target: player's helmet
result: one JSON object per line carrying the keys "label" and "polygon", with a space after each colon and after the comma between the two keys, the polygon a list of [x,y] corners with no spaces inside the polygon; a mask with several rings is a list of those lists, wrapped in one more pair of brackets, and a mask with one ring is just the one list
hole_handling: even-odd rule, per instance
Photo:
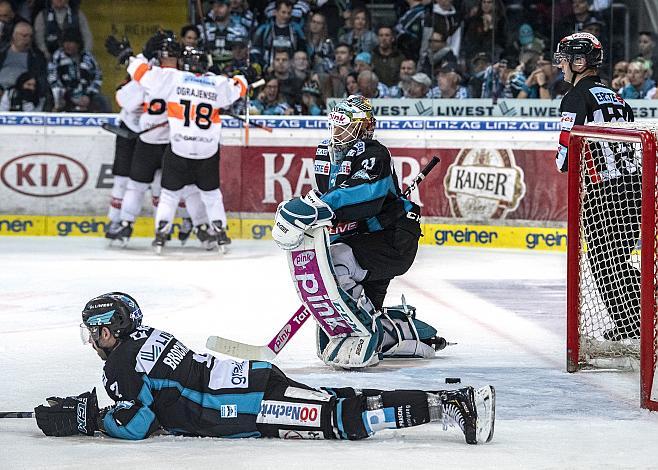
{"label": "player's helmet", "polygon": [[147,59],[176,58],[180,57],[182,47],[173,32],[169,30],[164,31],[160,30],[153,35],[147,42],[142,53]]}
{"label": "player's helmet", "polygon": [[208,57],[204,52],[191,46],[184,47],[180,61],[180,69],[189,72],[202,74],[208,72]]}
{"label": "player's helmet", "polygon": [[594,35],[584,32],[579,33],[575,33],[565,37],[558,43],[556,51],[553,57],[553,63],[558,66],[564,59],[570,63],[577,66],[584,65],[593,68],[600,66],[603,60],[603,55],[601,43]]}
{"label": "player's helmet", "polygon": [[88,343],[90,339],[97,343],[99,336],[101,327],[107,327],[115,338],[124,338],[133,332],[141,325],[142,319],[142,313],[139,306],[134,298],[127,294],[119,292],[110,292],[94,298],[87,302],[82,312],[82,317],[81,332],[83,343]]}
{"label": "player's helmet", "polygon": [[376,121],[374,117],[372,105],[368,99],[360,95],[350,95],[349,97],[339,102],[333,109],[329,115],[329,122],[331,133],[331,141],[334,148],[339,151],[345,150],[352,146],[358,139],[365,138],[369,139],[373,137]]}

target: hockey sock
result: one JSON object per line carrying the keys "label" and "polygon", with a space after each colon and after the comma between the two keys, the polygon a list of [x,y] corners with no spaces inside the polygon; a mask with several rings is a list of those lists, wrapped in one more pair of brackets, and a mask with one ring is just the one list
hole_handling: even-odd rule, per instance
{"label": "hockey sock", "polygon": [[209,191],[201,191],[201,198],[206,209],[207,216],[210,221],[214,221],[221,220],[224,227],[228,226],[223,201],[223,197],[221,191],[217,189]]}
{"label": "hockey sock", "polygon": [[121,213],[122,203],[129,179],[127,176],[115,176],[113,178],[113,185],[111,193],[111,200],[108,215],[109,221],[118,223],[121,219],[120,215]]}
{"label": "hockey sock", "polygon": [[187,212],[192,220],[194,226],[198,226],[204,224],[209,224],[208,216],[206,212],[206,208],[201,198],[201,191],[194,185],[188,185],[183,188],[182,193],[182,197],[185,202]]}
{"label": "hockey sock", "polygon": [[171,191],[163,188],[160,197],[160,201],[158,205],[155,217],[155,224],[156,230],[159,225],[160,221],[167,221],[169,224],[173,221],[180,197],[180,191]]}
{"label": "hockey sock", "polygon": [[121,220],[126,220],[131,222],[135,221],[136,217],[140,214],[145,193],[148,188],[148,183],[143,183],[132,180],[128,180],[127,186],[124,197],[121,210]]}

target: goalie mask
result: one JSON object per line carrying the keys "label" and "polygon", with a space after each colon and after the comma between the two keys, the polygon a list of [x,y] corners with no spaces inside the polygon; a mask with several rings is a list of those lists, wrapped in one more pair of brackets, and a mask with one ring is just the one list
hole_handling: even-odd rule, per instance
{"label": "goalie mask", "polygon": [[205,74],[208,70],[209,67],[207,55],[202,51],[188,45],[183,51],[180,61],[180,69],[186,71],[198,74]]}
{"label": "goalie mask", "polygon": [[102,326],[108,328],[113,336],[118,339],[126,337],[133,332],[141,325],[142,317],[142,312],[135,299],[127,294],[119,292],[111,292],[91,299],[85,306],[82,312],[81,337],[84,344],[93,341],[97,346]]}
{"label": "goalie mask", "polygon": [[371,139],[374,134],[376,120],[375,120],[372,106],[367,98],[359,95],[351,95],[335,106],[329,115],[329,125],[331,134],[332,160],[336,157],[336,160],[342,160],[342,155],[360,139]]}
{"label": "goalie mask", "polygon": [[574,70],[574,67],[581,68],[597,68],[602,64],[603,58],[602,46],[599,40],[591,33],[576,33],[565,37],[558,43],[556,51],[553,57],[553,64],[558,67],[564,61],[569,62],[569,67],[575,78],[578,73],[582,73],[582,70],[578,71]]}

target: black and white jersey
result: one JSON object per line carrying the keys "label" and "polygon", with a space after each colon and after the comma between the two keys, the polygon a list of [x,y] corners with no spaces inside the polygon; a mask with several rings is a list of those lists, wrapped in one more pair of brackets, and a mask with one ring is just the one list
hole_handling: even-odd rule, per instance
{"label": "black and white jersey", "polygon": [[[618,94],[601,82],[599,76],[590,76],[582,79],[566,94],[562,100],[560,108],[561,118],[561,130],[556,161],[558,169],[562,172],[566,172],[568,168],[568,148],[571,129],[576,125],[581,125],[589,123],[626,122],[634,121],[632,109]],[[628,144],[618,143],[595,143],[596,148],[591,148],[587,156],[593,159],[589,176],[594,183],[625,175],[632,174],[639,171],[639,165],[635,160],[633,151]]]}
{"label": "black and white jersey", "polygon": [[116,403],[105,415],[103,421],[105,432],[110,436],[127,439],[142,439],[161,428],[176,434],[196,436],[229,437],[259,437],[256,424],[272,365],[267,362],[219,359],[207,354],[196,354],[170,334],[147,326],[142,326],[119,344],[109,355],[104,368],[103,383],[108,394]]}
{"label": "black and white jersey", "polygon": [[323,140],[317,148],[314,166],[317,188],[322,194],[321,199],[331,207],[336,217],[334,225],[330,230],[333,242],[338,238],[360,233],[374,232],[391,228],[400,223],[418,225],[420,218],[418,206],[407,199],[401,193],[389,150],[376,140],[365,139],[357,141],[347,152],[344,159],[339,164],[333,164],[330,158],[329,140]]}

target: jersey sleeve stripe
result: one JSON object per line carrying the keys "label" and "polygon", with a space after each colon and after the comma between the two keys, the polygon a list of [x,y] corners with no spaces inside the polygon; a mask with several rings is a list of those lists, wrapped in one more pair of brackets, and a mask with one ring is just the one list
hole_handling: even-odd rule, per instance
{"label": "jersey sleeve stripe", "polygon": [[144,75],[149,69],[148,65],[143,63],[137,67],[137,68],[134,73],[133,78],[138,82],[142,79]]}
{"label": "jersey sleeve stripe", "polygon": [[244,97],[246,95],[247,91],[247,87],[241,80],[234,78],[233,77],[234,84],[235,84],[239,85],[241,89],[240,96],[240,97]]}

